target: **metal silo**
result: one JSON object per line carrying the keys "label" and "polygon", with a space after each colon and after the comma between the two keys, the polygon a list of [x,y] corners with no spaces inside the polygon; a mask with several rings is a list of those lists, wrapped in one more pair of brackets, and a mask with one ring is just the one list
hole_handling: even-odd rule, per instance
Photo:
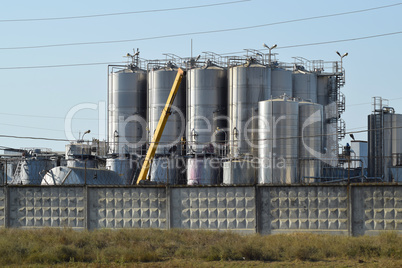
{"label": "metal silo", "polygon": [[13,179],[10,184],[33,185],[40,185],[43,177],[48,171],[54,167],[54,163],[50,159],[46,158],[36,157],[23,158],[25,159],[20,160],[15,171]]}
{"label": "metal silo", "polygon": [[323,135],[323,106],[317,103],[305,102],[300,102],[299,106],[299,174],[300,182],[314,182],[321,176],[321,160],[320,158],[323,152],[322,133]]}
{"label": "metal silo", "polygon": [[300,98],[303,100],[310,101],[314,103],[317,103],[317,74],[315,73],[305,72],[298,70],[298,71],[294,72],[292,77],[293,79],[293,91],[292,96],[296,98]]}
{"label": "metal silo", "polygon": [[193,158],[187,158],[187,185],[214,185],[218,184],[222,182],[222,164],[220,159],[216,158],[208,157],[202,158]]}
{"label": "metal silo", "polygon": [[269,99],[271,95],[271,69],[266,66],[251,60],[249,58],[245,64],[229,68],[229,134],[230,156],[235,157],[253,154],[254,148],[256,156],[257,138],[257,128],[256,119],[252,119],[257,115],[258,102]]}
{"label": "metal silo", "polygon": [[259,131],[258,144],[258,152],[260,164],[258,172],[258,182],[261,184],[273,183],[274,184],[288,184],[295,183],[297,177],[298,149],[299,115],[298,102],[284,98],[280,98],[259,102],[259,116],[258,127]]}
{"label": "metal silo", "polygon": [[235,159],[223,162],[223,184],[228,185],[252,185],[256,183],[256,177],[255,173],[257,169],[258,165],[258,158],[251,158],[249,159]]}
{"label": "metal silo", "polygon": [[274,98],[281,96],[285,94],[287,95],[285,96],[292,96],[292,72],[288,70],[280,68],[273,68],[271,71],[271,96]]}
{"label": "metal silo", "polygon": [[217,66],[208,61],[203,67],[198,67],[188,70],[187,75],[187,126],[186,130],[187,144],[187,154],[211,154],[216,153],[213,143],[225,142],[226,138],[226,133],[219,131],[226,127],[227,123],[225,119],[227,112],[227,73],[226,69]]}
{"label": "metal silo", "polygon": [[110,158],[106,159],[106,169],[111,170],[117,173],[122,179],[126,185],[131,185],[135,176],[136,172],[140,167],[140,163],[137,160],[125,158]]}
{"label": "metal silo", "polygon": [[185,159],[181,157],[171,157],[165,156],[167,157],[161,157],[155,158],[152,162],[149,172],[148,176],[150,177],[150,181],[160,184],[176,185],[177,184],[184,184],[186,180],[185,176],[184,167]]}
{"label": "metal silo", "polygon": [[147,139],[146,124],[146,83],[147,79],[145,71],[133,65],[130,65],[123,68],[114,66],[109,78],[109,102],[108,106],[109,110],[108,127],[108,139],[111,153],[118,154],[141,153],[141,148],[145,143]]}
{"label": "metal silo", "polygon": [[[172,63],[168,62],[164,67],[155,66],[148,72],[148,116],[149,134],[148,139],[150,143],[152,140],[153,134],[158,124],[161,114],[171,90],[174,81],[177,74],[177,68]],[[185,126],[186,122],[185,115],[186,100],[185,96],[186,92],[186,86],[185,79],[183,79],[172,106],[172,112],[167,122],[156,151],[156,155],[163,155],[170,154],[169,151],[174,146],[180,147],[180,142],[182,137],[185,137]]]}
{"label": "metal silo", "polygon": [[389,107],[383,107],[381,111],[377,110],[376,113],[368,116],[368,149],[369,161],[368,165],[370,177],[382,178],[386,182],[391,181],[391,178],[389,170],[392,166],[400,166],[402,157],[402,114],[395,114],[393,108]]}

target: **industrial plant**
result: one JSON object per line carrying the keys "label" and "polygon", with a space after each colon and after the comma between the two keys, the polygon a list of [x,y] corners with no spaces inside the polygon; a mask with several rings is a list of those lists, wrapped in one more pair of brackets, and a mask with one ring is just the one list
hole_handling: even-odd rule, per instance
{"label": "industrial plant", "polygon": [[[26,148],[4,150],[1,160],[3,185],[134,185],[138,184],[155,185],[243,185],[270,184],[274,185],[367,182],[399,182],[402,178],[402,117],[380,97],[373,97],[373,113],[368,116],[368,141],[354,140],[353,133],[346,133],[346,127],[342,115],[345,110],[345,95],[340,91],[345,84],[344,57],[348,55],[339,53],[339,61],[331,62],[295,57],[292,63],[280,62],[272,51],[277,46],[267,47],[269,52],[265,53],[260,50],[246,49],[243,56],[222,56],[209,51],[194,57],[181,57],[171,54],[165,54],[164,59],[146,60],[139,57],[139,51],[127,54],[128,64],[108,65],[107,110],[107,141],[85,141],[86,131],[78,140],[66,145],[65,154],[57,154],[48,149]],[[342,142],[346,135],[350,135],[352,140],[349,145]]]}

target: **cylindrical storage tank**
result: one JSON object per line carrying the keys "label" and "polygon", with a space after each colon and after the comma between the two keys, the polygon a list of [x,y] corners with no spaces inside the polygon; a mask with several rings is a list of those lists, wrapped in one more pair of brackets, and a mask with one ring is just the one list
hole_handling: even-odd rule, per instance
{"label": "cylindrical storage tank", "polygon": [[124,158],[109,158],[107,159],[106,160],[106,169],[111,170],[115,172],[122,178],[126,185],[132,185],[133,183],[133,179],[135,182],[135,175],[137,170],[141,167],[139,162],[138,161]]}
{"label": "cylindrical storage tank", "polygon": [[350,145],[353,152],[350,159],[354,160],[351,164],[351,168],[360,168],[367,169],[368,165],[368,142],[366,141],[352,140]]}
{"label": "cylindrical storage tank", "polygon": [[318,74],[305,72],[297,71],[293,73],[293,91],[292,96],[295,98],[300,98],[303,100],[310,101],[314,103],[317,103],[317,75]]}
{"label": "cylindrical storage tank", "polygon": [[12,180],[11,184],[34,185],[40,185],[43,177],[46,173],[46,172],[54,167],[50,159],[37,159],[33,158],[31,159],[26,159],[20,160],[15,171],[13,180]]}
{"label": "cylindrical storage tank", "polygon": [[256,171],[257,171],[256,167],[258,167],[258,163],[256,158],[252,158],[248,159],[243,159],[231,160],[223,163],[223,184],[228,185],[252,185],[256,183]]}
{"label": "cylindrical storage tank", "polygon": [[182,159],[175,157],[176,158],[166,157],[158,157],[152,160],[152,164],[149,170],[150,181],[155,182],[158,184],[163,184],[174,185],[179,184],[182,167],[183,166],[181,163]]}
{"label": "cylindrical storage tank", "polygon": [[323,154],[322,136],[323,132],[323,106],[319,104],[308,102],[300,102],[299,105],[299,178],[301,183],[317,182],[321,174],[321,157]]}
{"label": "cylindrical storage tank", "polygon": [[108,138],[111,153],[116,153],[122,155],[130,153],[141,153],[141,147],[147,142],[146,103],[147,80],[146,71],[134,67],[117,71],[110,74],[111,93],[109,99],[110,102],[108,106],[111,109],[109,121],[109,133],[112,137]]}
{"label": "cylindrical storage tank", "polygon": [[226,69],[211,65],[206,67],[190,69],[187,73],[187,126],[186,130],[187,150],[187,154],[195,154],[202,153],[211,154],[216,153],[216,146],[225,142],[227,134],[219,130],[226,128],[227,124],[226,116],[227,112],[227,73]]}
{"label": "cylindrical storage tank", "polygon": [[[151,142],[162,112],[164,108],[172,87],[172,86],[177,74],[177,68],[163,68],[161,69],[154,69],[149,71],[148,76],[148,114],[149,136],[148,135],[149,142]],[[170,154],[169,151],[174,146],[179,146],[181,138],[185,136],[185,126],[186,122],[185,115],[186,100],[185,96],[186,92],[186,80],[183,78],[172,106],[171,109],[171,113],[166,124],[155,154]],[[177,150],[178,154],[182,150]]]}
{"label": "cylindrical storage tank", "polygon": [[383,177],[383,180],[387,182],[391,181],[391,178],[389,170],[392,166],[397,165],[398,158],[400,158],[402,153],[402,115],[389,112],[382,113],[374,114],[368,116],[369,131],[368,134],[368,142],[369,146],[368,150],[369,158],[369,176],[374,177]]}
{"label": "cylindrical storage tank", "polygon": [[297,179],[298,149],[299,115],[298,102],[281,98],[259,102],[259,119],[258,124],[259,132],[258,143],[259,145],[258,152],[260,164],[258,172],[258,184],[264,184],[272,183],[275,184],[288,184],[295,183]]}
{"label": "cylindrical storage tank", "polygon": [[329,102],[329,76],[323,75],[318,75],[317,78],[317,103],[322,104],[320,105],[326,106]]}
{"label": "cylindrical storage tank", "polygon": [[222,182],[222,171],[221,160],[217,158],[208,157],[204,158],[191,158],[187,159],[187,185],[214,185],[218,184]]}
{"label": "cylindrical storage tank", "polygon": [[292,73],[291,71],[280,68],[275,68],[271,70],[271,94],[272,98],[276,98],[285,94],[287,96],[292,96]]}
{"label": "cylindrical storage tank", "polygon": [[257,119],[256,119],[258,104],[259,101],[270,99],[271,93],[271,69],[266,66],[259,64],[247,64],[229,68],[229,121],[229,136],[230,154],[235,157],[241,155],[254,154],[256,157],[257,147]]}
{"label": "cylindrical storage tank", "polygon": [[402,114],[393,114],[392,119],[392,147],[391,151],[392,155],[392,165],[394,166],[398,166],[400,165],[400,161],[402,157]]}

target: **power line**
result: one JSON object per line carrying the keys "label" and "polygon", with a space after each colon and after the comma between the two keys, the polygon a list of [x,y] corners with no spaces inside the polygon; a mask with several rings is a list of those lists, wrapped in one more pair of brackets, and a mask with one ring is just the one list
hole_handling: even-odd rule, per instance
{"label": "power line", "polygon": [[23,69],[28,69],[47,68],[51,68],[70,67],[84,66],[97,65],[103,65],[118,64],[122,64],[122,62],[98,62],[96,63],[83,63],[69,64],[51,65],[32,66],[25,66],[7,67],[0,67],[0,70],[4,70]]}
{"label": "power line", "polygon": [[[346,12],[324,15],[310,17],[298,19],[284,21],[264,24],[258,25],[241,27],[225,29],[194,32],[174,34],[142,38],[119,40],[98,41],[88,42],[67,43],[55,44],[41,45],[31,46],[9,47],[4,47],[0,48],[0,50],[6,50],[29,49],[33,49],[55,47],[71,46],[86,45],[91,45],[106,44],[117,43],[132,42],[150,40],[168,38],[185,36],[192,35],[196,35],[226,32],[244,30],[265,27],[282,24],[311,20],[339,16],[371,11],[386,8],[397,6],[402,4],[401,2],[396,4],[390,5],[371,8]],[[388,35],[393,34],[400,33],[402,32],[397,32],[388,34]],[[303,46],[314,45],[315,44],[307,44]],[[294,47],[295,46],[281,47],[284,48]]]}
{"label": "power line", "polygon": [[234,4],[252,1],[250,0],[240,0],[236,1],[226,2],[220,3],[203,5],[172,8],[147,10],[137,11],[121,12],[113,13],[95,14],[91,15],[73,16],[59,17],[37,18],[14,19],[4,19],[0,20],[0,23],[11,22],[25,22],[40,21],[63,20],[79,19],[90,18],[100,17],[113,16],[127,15],[134,14],[148,13],[161,12],[174,11],[190,9],[195,9],[209,7],[227,5]]}
{"label": "power line", "polygon": [[[279,46],[275,49],[282,49],[300,47],[329,44],[331,43],[335,43],[355,41],[367,39],[383,37],[388,36],[397,35],[402,33],[402,31],[397,32],[387,33],[368,36],[336,40],[328,41],[312,43],[301,44],[284,46]],[[93,65],[97,65],[118,64],[122,64],[122,62],[103,62],[101,63],[81,63],[71,64],[49,65],[27,66],[5,67],[0,67],[0,70],[6,70],[25,69],[29,69],[50,68],[71,67],[75,67]],[[221,53],[218,55],[224,56],[236,54],[244,53],[244,51],[238,51],[236,52]]]}
{"label": "power line", "polygon": [[[67,118],[65,117],[58,117],[52,116],[36,115],[28,114],[30,115],[22,114],[4,113],[0,113],[0,115],[14,116],[27,117],[45,118],[48,119],[61,119],[65,120]],[[92,120],[97,121],[101,119],[96,118],[77,118],[75,117],[72,119],[77,120]]]}
{"label": "power line", "polygon": [[[56,141],[71,142],[71,140],[65,139],[52,138],[42,137],[20,136],[12,135],[4,135],[0,134],[0,138],[9,138],[24,139],[43,140],[52,141]],[[328,134],[314,135],[304,135],[302,136],[298,135],[290,137],[278,137],[274,139],[276,140],[286,140],[298,138],[311,138],[318,137],[331,136],[335,136],[339,134],[337,133],[326,133]],[[377,130],[383,130],[398,129],[402,128],[402,126],[397,126],[395,127],[388,127],[378,128],[370,130],[366,129],[364,130],[346,131],[345,134],[368,133],[366,132]],[[255,140],[249,140],[252,141],[264,141],[275,140],[273,139],[259,139]],[[88,141],[83,141],[86,142],[90,142]],[[110,142],[108,143],[112,143],[114,142]]]}

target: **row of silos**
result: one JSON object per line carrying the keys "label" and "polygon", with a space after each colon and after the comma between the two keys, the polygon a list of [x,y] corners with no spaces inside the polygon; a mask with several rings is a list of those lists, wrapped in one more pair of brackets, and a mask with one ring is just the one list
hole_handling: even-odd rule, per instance
{"label": "row of silos", "polygon": [[[191,64],[186,66],[187,74],[182,83],[175,101],[172,113],[167,123],[150,170],[150,179],[160,183],[177,183],[178,174],[186,174],[185,181],[189,184],[209,184],[222,181],[223,172],[222,165],[233,167],[242,166],[242,161],[250,162],[250,157],[258,157],[258,136],[256,116],[260,114],[258,104],[259,102],[283,95],[306,100],[323,105],[330,103],[328,92],[329,80],[328,76],[310,72],[291,70],[269,66],[252,59],[245,59],[244,63],[227,67],[219,66],[208,60],[203,65]],[[150,64],[147,71],[131,66],[110,73],[109,93],[108,136],[111,152],[121,158],[133,153],[143,155],[146,150],[146,141],[150,142],[170,90],[178,69],[172,62]],[[210,164],[216,156],[229,157],[236,161],[218,166]],[[184,160],[186,170],[181,169]],[[324,125],[323,133],[329,132]],[[248,174],[253,173],[253,169],[249,168]]]}

